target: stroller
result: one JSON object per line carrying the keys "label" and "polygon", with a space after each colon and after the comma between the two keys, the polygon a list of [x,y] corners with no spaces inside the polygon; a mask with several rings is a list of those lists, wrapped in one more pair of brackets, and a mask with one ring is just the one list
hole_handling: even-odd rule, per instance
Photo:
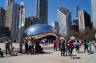
{"label": "stroller", "polygon": [[18,54],[18,53],[14,47],[13,45],[11,48],[11,55],[13,56],[17,56]]}

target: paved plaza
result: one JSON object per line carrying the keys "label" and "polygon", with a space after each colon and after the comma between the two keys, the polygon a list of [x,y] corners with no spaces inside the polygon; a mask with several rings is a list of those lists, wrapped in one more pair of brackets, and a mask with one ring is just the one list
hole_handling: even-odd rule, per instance
{"label": "paved plaza", "polygon": [[74,59],[73,59],[69,56],[62,56],[60,55],[60,51],[53,51],[53,49],[48,50],[44,50],[45,52],[45,54],[30,55],[21,54],[17,56],[9,56],[9,55],[2,58],[0,58],[0,63],[95,63],[96,61],[96,52],[95,52],[94,48],[92,48],[94,51],[94,53],[93,54],[83,53],[82,54],[83,48],[81,48],[81,53],[77,53],[74,51],[73,55],[74,53]]}

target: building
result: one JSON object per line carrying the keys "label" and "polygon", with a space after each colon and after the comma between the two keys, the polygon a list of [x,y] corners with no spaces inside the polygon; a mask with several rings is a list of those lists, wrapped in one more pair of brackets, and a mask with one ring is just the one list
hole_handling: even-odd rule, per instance
{"label": "building", "polygon": [[19,15],[20,5],[16,3],[14,3],[13,11],[12,15],[13,14],[12,18],[11,31],[10,29],[11,33],[10,34],[12,38],[18,37],[18,35],[19,29],[18,31],[19,27]]}
{"label": "building", "polygon": [[32,25],[32,21],[31,17],[27,17],[26,19],[25,17],[25,30],[30,26]]}
{"label": "building", "polygon": [[78,19],[73,19],[73,23],[71,24],[75,24],[78,25],[79,24]]}
{"label": "building", "polygon": [[51,24],[52,28],[53,26],[54,32],[59,33],[59,23],[57,21],[53,21]]}
{"label": "building", "polygon": [[40,23],[43,24],[48,24],[48,0],[36,0],[36,17],[40,19]]}
{"label": "building", "polygon": [[80,31],[84,31],[88,28],[91,28],[91,22],[90,15],[85,11],[81,10],[81,12],[80,10],[78,14],[79,16],[79,29]]}
{"label": "building", "polygon": [[76,17],[78,20],[78,13],[80,9],[79,6],[76,6]]}
{"label": "building", "polygon": [[79,30],[78,26],[79,28],[79,24],[78,13],[80,10],[79,5],[77,5],[75,11],[75,15],[76,15],[74,20],[73,18],[72,27],[73,32],[74,31],[78,31]]}
{"label": "building", "polygon": [[37,24],[41,24],[40,19],[34,16],[30,16],[32,17],[27,17],[25,20],[25,30],[27,28],[31,25]]}
{"label": "building", "polygon": [[71,11],[70,13],[69,9],[66,8],[62,6],[63,7],[60,7],[57,11],[57,16],[59,24],[59,32],[61,35],[68,36],[69,32],[72,28],[72,24],[71,21],[72,23],[71,18]]}
{"label": "building", "polygon": [[91,4],[92,12],[92,18],[93,24],[93,28],[96,29],[96,0],[91,0]]}
{"label": "building", "polygon": [[[38,18],[34,16],[31,17],[32,23],[33,24],[41,24],[41,20]],[[44,23],[43,22],[43,24],[44,24]]]}
{"label": "building", "polygon": [[[23,3],[19,4],[15,3],[14,0],[7,0],[6,14],[5,28],[6,27],[8,27],[10,31],[10,37],[14,38],[18,37],[19,33],[17,33],[21,30],[19,29],[23,27],[24,29],[25,21],[25,9],[23,5],[25,5]],[[23,31],[24,31],[24,30],[23,29]]]}
{"label": "building", "polygon": [[4,37],[5,36],[9,37],[10,36],[10,32],[8,27],[0,27],[0,37]]}
{"label": "building", "polygon": [[6,13],[5,9],[1,8],[0,9],[0,37],[6,36],[10,36],[10,32],[8,27],[4,27],[5,21],[5,17]]}
{"label": "building", "polygon": [[5,21],[5,15],[6,13],[5,9],[1,8],[0,9],[0,27],[4,27]]}
{"label": "building", "polygon": [[79,31],[79,24],[78,19],[73,19],[72,28],[73,31]]}
{"label": "building", "polygon": [[5,23],[5,27],[8,27],[10,31],[12,28],[10,27],[12,27],[13,15],[14,17],[13,13],[14,13],[13,9],[14,11],[13,7],[14,9],[14,0],[5,0],[7,1],[6,5],[7,3],[6,12],[6,18]]}

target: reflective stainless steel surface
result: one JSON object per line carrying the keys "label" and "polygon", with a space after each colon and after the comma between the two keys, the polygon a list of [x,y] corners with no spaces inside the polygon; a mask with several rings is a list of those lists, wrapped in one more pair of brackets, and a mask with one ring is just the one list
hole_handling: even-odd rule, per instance
{"label": "reflective stainless steel surface", "polygon": [[53,29],[50,25],[44,24],[36,24],[31,26],[25,30],[25,34],[28,36],[39,34],[45,32],[52,32],[53,30]]}

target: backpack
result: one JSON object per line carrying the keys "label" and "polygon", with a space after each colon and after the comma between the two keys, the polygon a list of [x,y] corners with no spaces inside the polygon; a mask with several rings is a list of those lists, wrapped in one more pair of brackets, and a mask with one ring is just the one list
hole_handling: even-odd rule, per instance
{"label": "backpack", "polygon": [[87,42],[85,42],[84,45],[87,46],[90,44]]}

